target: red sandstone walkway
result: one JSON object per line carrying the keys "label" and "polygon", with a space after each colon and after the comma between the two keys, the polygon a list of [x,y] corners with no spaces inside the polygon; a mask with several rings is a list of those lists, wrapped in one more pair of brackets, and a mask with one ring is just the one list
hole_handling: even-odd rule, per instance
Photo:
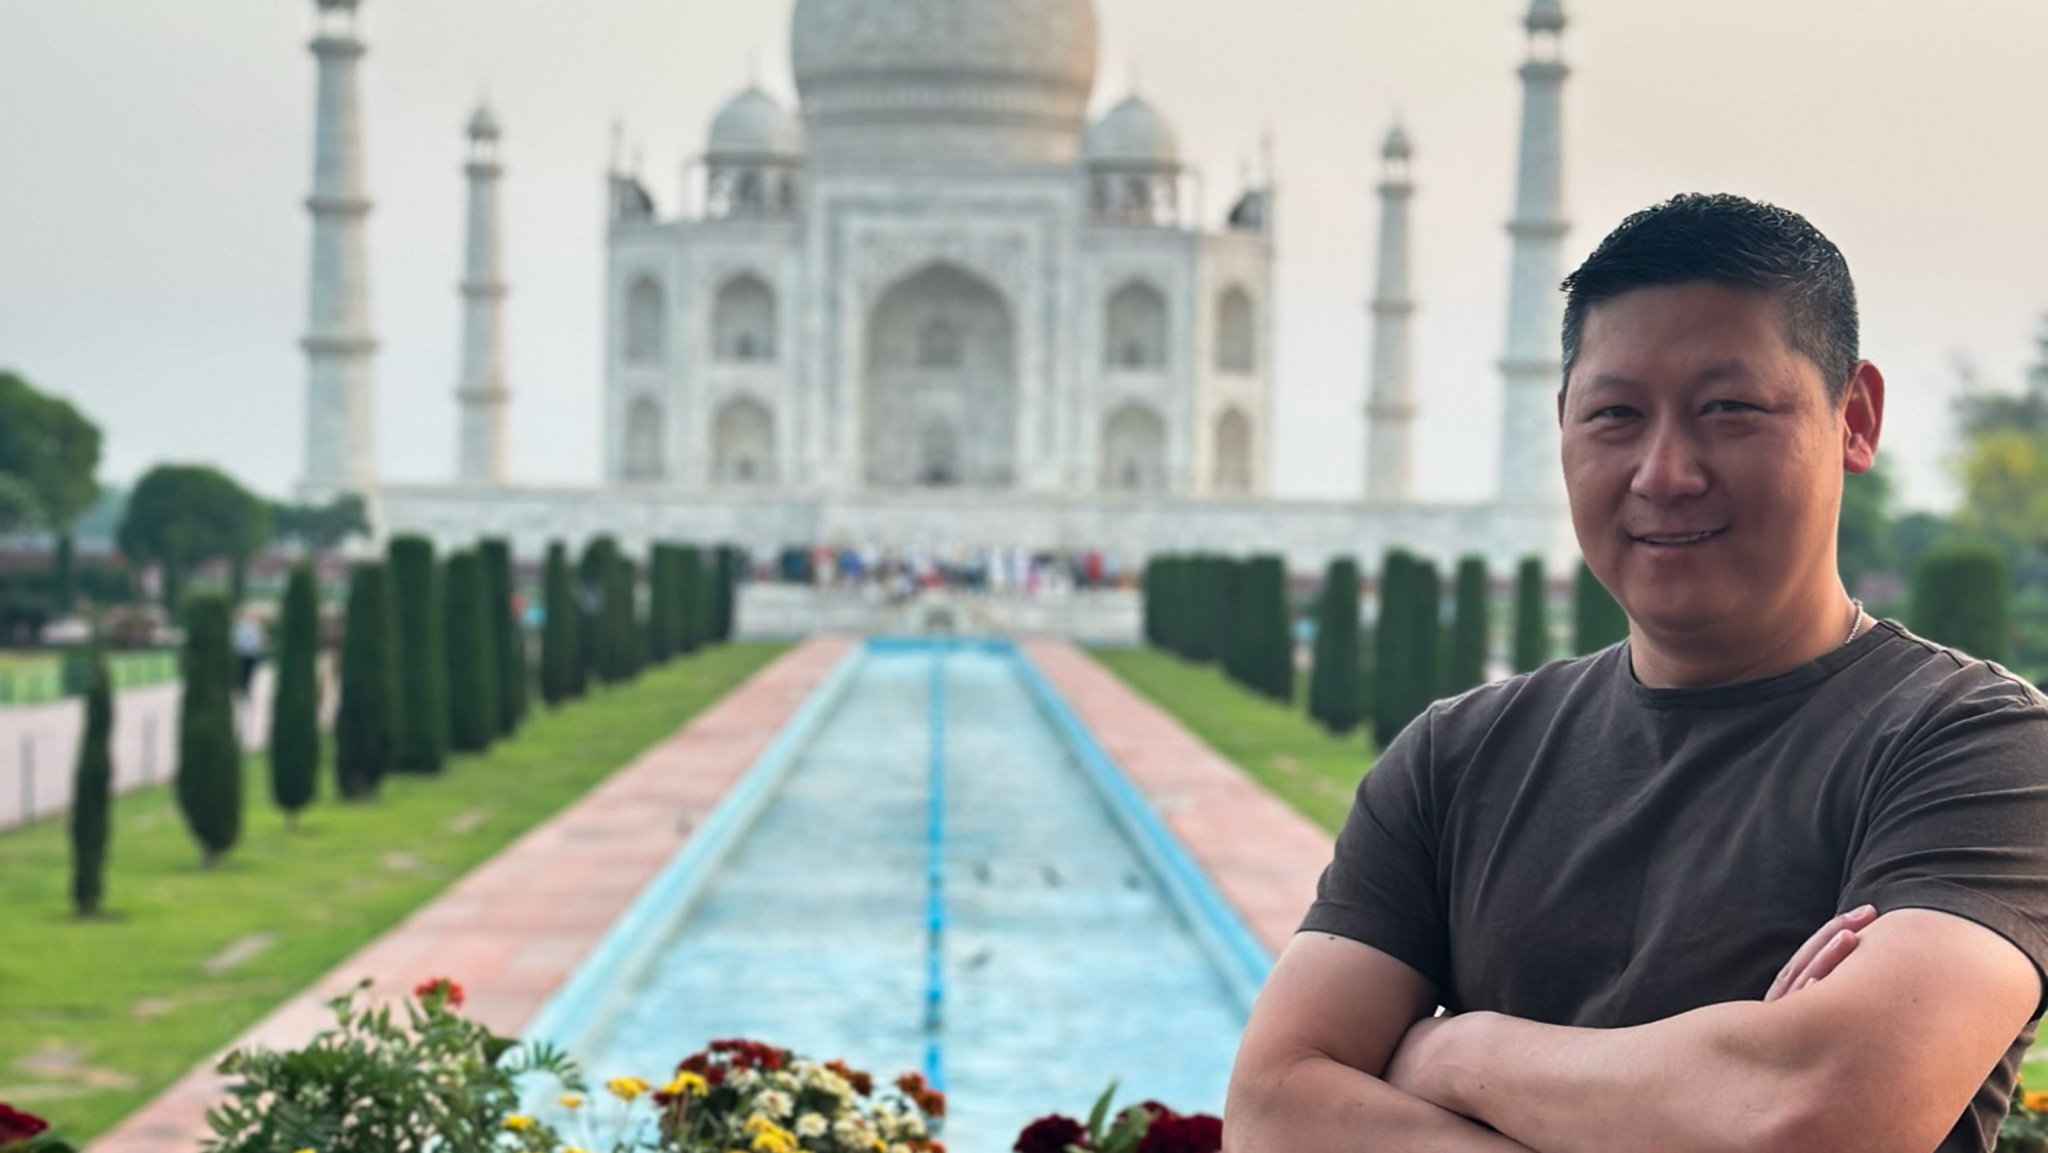
{"label": "red sandstone walkway", "polygon": [[[688,830],[722,798],[853,644],[847,637],[812,639],[781,658],[547,823],[538,827],[236,1040],[229,1048],[260,1044],[275,1048],[298,1047],[333,1022],[325,1003],[366,977],[375,977],[374,996],[397,997],[428,976],[452,975],[466,986],[466,1013],[502,1034],[516,1035],[688,837]],[[88,1153],[191,1153],[205,1132],[204,1111],[225,1096],[211,1058],[89,1148]]]}
{"label": "red sandstone walkway", "polygon": [[[377,997],[400,996],[428,976],[453,975],[465,985],[467,1013],[502,1034],[517,1035],[688,837],[688,830],[721,799],[853,644],[847,637],[824,637],[796,648],[549,822],[537,828],[228,1046],[298,1047],[332,1022],[325,1002],[371,976]],[[1332,849],[1330,839],[1072,644],[1028,642],[1026,651],[1269,949],[1276,953],[1292,935]],[[205,1132],[204,1111],[226,1095],[211,1058],[88,1149],[88,1153],[191,1153]]]}
{"label": "red sandstone walkway", "polygon": [[1293,935],[1312,898],[1316,882],[1332,853],[1333,838],[1254,782],[1165,713],[1072,644],[1042,640],[1025,644],[1026,651],[1202,867],[1264,945],[1276,955]]}

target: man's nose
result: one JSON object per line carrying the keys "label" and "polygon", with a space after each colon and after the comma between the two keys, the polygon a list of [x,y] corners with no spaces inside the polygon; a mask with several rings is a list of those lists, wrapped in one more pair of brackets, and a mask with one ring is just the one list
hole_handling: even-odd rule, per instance
{"label": "man's nose", "polygon": [[1641,451],[1630,486],[1631,493],[1653,501],[1663,502],[1699,495],[1708,489],[1711,483],[1702,447],[1694,433],[1681,422],[1656,421],[1641,444]]}

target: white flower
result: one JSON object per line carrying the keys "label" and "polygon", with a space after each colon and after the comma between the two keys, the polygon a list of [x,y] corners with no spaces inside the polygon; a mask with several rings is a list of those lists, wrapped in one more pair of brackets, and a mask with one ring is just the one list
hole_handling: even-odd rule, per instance
{"label": "white flower", "polygon": [[732,1075],[728,1083],[740,1091],[750,1091],[758,1087],[761,1082],[761,1075],[756,1069],[746,1068]]}
{"label": "white flower", "polygon": [[796,1122],[795,1131],[800,1137],[815,1138],[823,1136],[829,1130],[829,1125],[825,1117],[815,1112],[810,1112],[802,1115]]}
{"label": "white flower", "polygon": [[787,1117],[794,1111],[795,1105],[794,1099],[789,1094],[776,1090],[770,1090],[759,1095],[755,1103],[758,1109],[771,1117],[778,1119]]}
{"label": "white flower", "polygon": [[834,1138],[841,1144],[852,1148],[865,1149],[868,1144],[869,1123],[865,1117],[856,1114],[841,1117],[831,1125]]}
{"label": "white flower", "polygon": [[800,1080],[794,1073],[784,1070],[778,1070],[769,1075],[770,1082],[777,1088],[786,1091],[794,1091],[800,1087]]}

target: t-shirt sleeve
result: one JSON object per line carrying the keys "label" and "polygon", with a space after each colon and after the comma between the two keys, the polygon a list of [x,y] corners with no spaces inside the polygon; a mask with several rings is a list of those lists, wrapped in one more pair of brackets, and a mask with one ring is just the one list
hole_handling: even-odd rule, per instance
{"label": "t-shirt sleeve", "polygon": [[1372,946],[1409,965],[1441,991],[1446,987],[1448,956],[1447,919],[1437,880],[1437,848],[1440,827],[1431,804],[1431,730],[1434,708],[1409,725],[1383,753],[1359,785],[1352,807],[1337,840],[1333,858],[1319,880],[1316,897],[1300,930],[1326,932]]}
{"label": "t-shirt sleeve", "polygon": [[1873,793],[1861,837],[1850,856],[1842,908],[1871,903],[1882,913],[1901,908],[1925,908],[1951,913],[1987,927],[2018,946],[2044,978],[2044,999],[2048,999],[2048,709],[2036,695],[2002,680],[1977,690],[1907,739],[1893,763],[1872,780]]}

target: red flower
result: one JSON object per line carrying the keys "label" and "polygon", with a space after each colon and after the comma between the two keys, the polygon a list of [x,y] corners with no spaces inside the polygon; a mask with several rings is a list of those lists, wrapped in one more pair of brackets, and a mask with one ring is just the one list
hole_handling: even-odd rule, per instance
{"label": "red flower", "polygon": [[1050,1115],[1034,1121],[1023,1130],[1013,1147],[1014,1153],[1065,1153],[1069,1146],[1086,1146],[1087,1131],[1077,1120],[1061,1115]]}
{"label": "red flower", "polygon": [[851,1068],[842,1060],[836,1059],[827,1063],[825,1067],[848,1082],[857,1094],[864,1097],[871,1095],[874,1087],[872,1076],[866,1072]]}
{"label": "red flower", "polygon": [[946,1098],[943,1092],[933,1089],[926,1089],[910,1094],[910,1098],[922,1113],[931,1118],[943,1118],[946,1114]]}
{"label": "red flower", "polygon": [[1214,1116],[1199,1114],[1182,1117],[1171,1116],[1158,1119],[1152,1124],[1139,1144],[1136,1153],[1220,1153],[1222,1146],[1222,1121]]}
{"label": "red flower", "polygon": [[1174,1110],[1160,1102],[1149,1099],[1140,1103],[1140,1107],[1151,1113],[1155,1121],[1173,1118],[1180,1116]]}
{"label": "red flower", "polygon": [[464,991],[460,984],[451,979],[443,977],[435,977],[422,982],[414,988],[413,994],[415,998],[424,1002],[437,994],[443,996],[449,1009],[460,1009],[464,1001]]}
{"label": "red flower", "polygon": [[0,1146],[28,1140],[46,1131],[49,1127],[47,1122],[36,1116],[18,1110],[0,1101]]}

